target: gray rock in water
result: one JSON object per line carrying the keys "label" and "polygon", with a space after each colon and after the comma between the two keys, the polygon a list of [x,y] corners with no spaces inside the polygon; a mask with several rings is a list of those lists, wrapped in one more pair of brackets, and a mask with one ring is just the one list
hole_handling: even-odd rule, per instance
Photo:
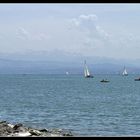
{"label": "gray rock in water", "polygon": [[12,136],[25,137],[30,137],[28,136],[33,137],[40,136],[44,137],[48,137],[52,136],[50,137],[63,136],[74,136],[70,133],[72,132],[67,132],[61,129],[54,129],[50,130],[46,129],[36,129],[28,127],[24,127],[23,124],[19,123],[20,124],[13,125],[5,121],[1,121],[0,124],[0,136],[8,136],[8,137]]}
{"label": "gray rock in water", "polygon": [[28,131],[33,135],[36,135],[37,136],[41,135],[41,132],[37,130],[32,129]]}
{"label": "gray rock in water", "polygon": [[15,130],[16,130],[20,127],[24,125],[20,123],[18,124],[17,124],[12,128]]}
{"label": "gray rock in water", "polygon": [[0,121],[0,124],[7,123],[6,121]]}
{"label": "gray rock in water", "polygon": [[47,129],[41,129],[38,131],[43,132],[49,132],[49,130]]}

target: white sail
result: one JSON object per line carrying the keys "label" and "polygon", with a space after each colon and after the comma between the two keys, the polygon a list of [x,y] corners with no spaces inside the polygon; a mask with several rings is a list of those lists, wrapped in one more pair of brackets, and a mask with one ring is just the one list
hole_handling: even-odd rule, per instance
{"label": "white sail", "polygon": [[88,77],[90,74],[87,66],[86,65],[86,71]]}
{"label": "white sail", "polygon": [[122,74],[124,75],[128,75],[127,70],[126,72],[126,68],[124,68],[124,70]]}
{"label": "white sail", "polygon": [[84,70],[84,72],[85,78],[87,76],[87,72],[85,68]]}
{"label": "white sail", "polygon": [[86,60],[84,63],[85,67],[84,65],[84,72],[86,78],[87,75],[87,71]]}
{"label": "white sail", "polygon": [[127,73],[126,69],[125,69],[123,74],[127,74]]}
{"label": "white sail", "polygon": [[85,66],[84,71],[85,77],[90,77],[91,76],[92,77],[90,73],[86,64],[86,60],[85,62]]}

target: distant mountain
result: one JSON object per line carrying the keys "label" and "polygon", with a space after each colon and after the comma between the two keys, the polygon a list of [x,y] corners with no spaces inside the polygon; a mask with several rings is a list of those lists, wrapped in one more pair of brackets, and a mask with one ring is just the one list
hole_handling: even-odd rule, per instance
{"label": "distant mountain", "polygon": [[94,74],[118,74],[122,72],[123,70],[124,65],[126,66],[128,73],[140,73],[140,64],[139,66],[140,59],[131,60],[117,59],[105,57],[91,56],[84,56],[80,54],[75,53],[65,52],[60,50],[56,50],[51,52],[42,51],[38,52],[34,52],[20,53],[14,53],[8,54],[0,53],[0,73],[25,73],[44,74],[42,73],[51,74],[63,74],[67,71],[71,74],[83,74],[84,62],[84,60],[87,60],[87,64],[89,68],[90,71]]}
{"label": "distant mountain", "polygon": [[[82,61],[77,62],[69,61],[59,61],[61,60],[55,61],[31,61],[18,60],[0,59],[0,74],[19,74],[23,73],[40,74],[65,74],[66,70],[67,71],[71,74],[83,74],[83,72],[84,66]],[[122,73],[124,65],[122,64],[104,63],[92,63],[91,59],[90,61],[87,62],[87,64],[91,73],[96,74],[117,74]],[[140,67],[132,66],[131,64],[129,65],[125,65],[127,69],[128,73],[140,73]]]}
{"label": "distant mountain", "polygon": [[[122,74],[124,67],[124,65],[123,64],[119,64],[107,63],[99,63],[101,64],[97,64],[91,65],[91,67],[94,73],[95,72],[97,74]],[[137,66],[125,65],[128,73],[130,74],[139,73],[140,73],[140,68],[136,67]]]}

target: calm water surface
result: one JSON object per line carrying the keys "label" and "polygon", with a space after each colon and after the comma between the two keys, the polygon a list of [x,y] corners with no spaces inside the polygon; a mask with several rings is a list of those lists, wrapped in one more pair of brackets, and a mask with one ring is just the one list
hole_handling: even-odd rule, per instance
{"label": "calm water surface", "polygon": [[[0,75],[0,120],[6,120],[12,123],[17,123],[21,122],[28,126],[43,128],[60,128],[69,130],[79,135],[88,136],[114,136],[131,135],[140,136],[140,81],[134,81],[135,78],[140,77],[137,75],[131,75],[124,77],[117,75],[97,75],[92,79],[87,79],[82,76],[78,75],[12,75]],[[108,83],[103,83],[99,82],[104,78],[106,78],[111,81]]]}

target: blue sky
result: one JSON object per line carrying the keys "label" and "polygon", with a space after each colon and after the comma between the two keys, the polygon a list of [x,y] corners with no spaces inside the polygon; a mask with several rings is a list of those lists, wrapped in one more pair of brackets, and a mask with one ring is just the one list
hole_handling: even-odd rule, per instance
{"label": "blue sky", "polygon": [[49,58],[57,56],[58,53],[62,54],[65,57],[67,54],[71,56],[74,54],[83,57],[87,56],[92,57],[108,57],[118,59],[140,59],[140,27],[139,29],[140,21],[140,4],[86,4],[48,4],[37,4],[0,4],[0,43],[1,41],[0,49],[0,53],[1,57],[6,56],[13,56],[10,54],[26,57],[26,54],[31,54],[28,56],[32,56],[34,54],[39,54],[36,56],[41,58],[43,54],[44,55]]}

